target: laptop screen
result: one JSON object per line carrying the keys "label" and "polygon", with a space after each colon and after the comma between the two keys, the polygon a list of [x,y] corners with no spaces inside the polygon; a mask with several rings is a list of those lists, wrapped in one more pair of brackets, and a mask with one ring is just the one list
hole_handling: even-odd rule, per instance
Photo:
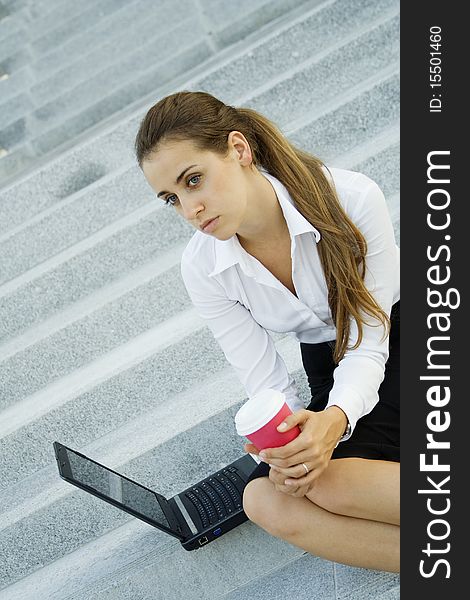
{"label": "laptop screen", "polygon": [[[95,491],[100,498],[111,500],[126,508],[131,510],[170,530],[174,529],[167,519],[157,499],[157,494],[84,456],[64,446],[60,446],[60,460],[66,452],[71,473],[64,473],[64,468],[59,465],[62,474],[72,483],[82,484]],[[167,502],[162,495],[162,501]]]}

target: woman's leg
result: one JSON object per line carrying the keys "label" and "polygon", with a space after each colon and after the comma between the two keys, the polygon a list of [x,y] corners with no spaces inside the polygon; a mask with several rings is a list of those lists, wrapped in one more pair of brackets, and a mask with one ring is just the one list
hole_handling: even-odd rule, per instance
{"label": "woman's leg", "polygon": [[399,539],[400,529],[397,525],[336,514],[328,511],[318,506],[306,497],[294,497],[276,490],[273,483],[266,476],[250,481],[244,489],[243,505],[248,518],[270,533],[317,556],[352,566],[395,572],[399,572]]}
{"label": "woman's leg", "polygon": [[400,525],[400,463],[380,460],[373,460],[351,457],[331,460],[327,468],[317,481],[314,488],[305,496],[317,505],[333,513],[397,525]]}

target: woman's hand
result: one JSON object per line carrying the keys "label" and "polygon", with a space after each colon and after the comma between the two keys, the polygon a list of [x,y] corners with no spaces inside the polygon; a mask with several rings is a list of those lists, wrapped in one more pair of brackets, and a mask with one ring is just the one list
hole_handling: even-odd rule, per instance
{"label": "woman's hand", "polygon": [[[294,440],[282,447],[266,449],[259,452],[257,448],[251,444],[245,444],[245,451],[258,454],[261,459],[271,465],[269,478],[275,485],[275,489],[294,496],[303,496],[312,489],[316,480],[326,468],[336,445],[346,429],[347,420],[345,413],[338,406],[333,406],[323,411],[315,412],[302,409],[288,416],[284,421],[288,426],[282,429],[282,424],[278,427],[278,431],[287,431],[297,424],[302,431]],[[310,469],[307,474],[302,462]]]}

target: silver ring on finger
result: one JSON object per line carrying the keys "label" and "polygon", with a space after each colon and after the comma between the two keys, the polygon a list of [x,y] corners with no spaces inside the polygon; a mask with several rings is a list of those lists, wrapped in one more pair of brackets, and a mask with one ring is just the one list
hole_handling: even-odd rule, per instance
{"label": "silver ring on finger", "polygon": [[309,470],[305,463],[301,463],[304,468],[306,472],[307,475],[309,472]]}

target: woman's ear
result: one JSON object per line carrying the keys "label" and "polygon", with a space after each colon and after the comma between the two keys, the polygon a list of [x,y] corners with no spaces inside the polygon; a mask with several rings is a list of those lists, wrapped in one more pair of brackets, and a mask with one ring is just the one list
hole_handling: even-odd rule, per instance
{"label": "woman's ear", "polygon": [[250,146],[246,138],[241,132],[237,131],[231,131],[228,137],[228,141],[229,149],[234,151],[234,155],[239,162],[243,166],[247,166],[251,165],[252,161],[252,154]]}

